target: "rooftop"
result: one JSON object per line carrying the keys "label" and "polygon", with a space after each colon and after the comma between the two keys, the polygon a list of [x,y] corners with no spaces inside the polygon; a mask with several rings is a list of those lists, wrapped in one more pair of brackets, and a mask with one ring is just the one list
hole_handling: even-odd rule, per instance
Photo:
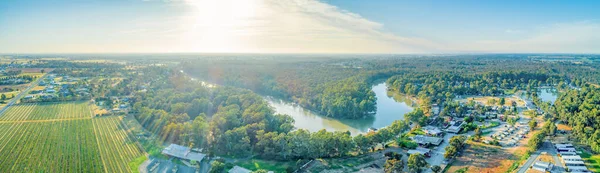
{"label": "rooftop", "polygon": [[430,152],[431,150],[426,148],[420,147],[415,148],[417,149],[407,151],[408,154],[413,154],[418,153],[424,155]]}
{"label": "rooftop", "polygon": [[413,140],[419,144],[427,144],[440,145],[440,144],[443,140],[442,138],[432,137],[420,135],[417,135],[413,137]]}
{"label": "rooftop", "polygon": [[251,173],[252,171],[242,167],[236,166],[235,166],[227,172],[232,173]]}
{"label": "rooftop", "polygon": [[172,144],[170,145],[162,151],[162,153],[168,155],[179,158],[189,160],[201,161],[205,156],[205,154],[194,152],[191,151],[190,148],[183,146],[175,144]]}

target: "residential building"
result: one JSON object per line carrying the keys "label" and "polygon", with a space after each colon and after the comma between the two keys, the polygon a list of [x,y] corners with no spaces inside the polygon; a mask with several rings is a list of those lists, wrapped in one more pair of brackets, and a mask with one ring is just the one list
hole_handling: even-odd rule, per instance
{"label": "residential building", "polygon": [[552,170],[553,166],[554,165],[548,162],[538,161],[536,161],[532,167],[531,168],[531,169],[540,171],[544,172]]}
{"label": "residential building", "polygon": [[417,135],[412,138],[417,144],[422,145],[440,145],[443,141],[443,139],[441,138],[436,137],[432,137],[421,135]]}
{"label": "residential building", "polygon": [[190,148],[175,144],[170,144],[167,148],[163,149],[162,154],[168,155],[174,157],[187,160],[200,162],[206,155],[201,153],[193,152]]}

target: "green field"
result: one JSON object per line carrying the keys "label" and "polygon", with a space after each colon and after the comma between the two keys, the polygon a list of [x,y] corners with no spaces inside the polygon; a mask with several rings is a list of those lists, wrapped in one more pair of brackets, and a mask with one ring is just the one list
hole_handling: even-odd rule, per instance
{"label": "green field", "polygon": [[74,119],[90,118],[91,116],[90,108],[87,102],[78,101],[80,102],[45,103],[27,103],[16,105],[11,106],[4,114],[0,116],[0,121],[14,121],[37,120],[55,120],[59,119],[63,120]]}
{"label": "green field", "polygon": [[590,153],[586,151],[582,151],[584,152],[581,155],[581,156],[584,160],[588,169],[593,172],[600,172],[600,155],[593,155]]}
{"label": "green field", "polygon": [[25,104],[11,106],[0,118],[0,172],[132,172],[128,165],[133,160],[143,155],[143,151],[137,147],[135,140],[125,131],[120,117],[114,116],[110,117],[92,118],[87,102],[69,102],[61,103]]}

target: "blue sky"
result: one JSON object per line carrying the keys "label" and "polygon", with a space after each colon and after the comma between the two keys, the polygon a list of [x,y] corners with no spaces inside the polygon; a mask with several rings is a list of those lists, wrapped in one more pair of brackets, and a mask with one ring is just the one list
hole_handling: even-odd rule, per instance
{"label": "blue sky", "polygon": [[0,3],[0,53],[107,53],[160,52],[305,53],[530,53],[600,53],[600,6],[600,1],[518,1],[514,0],[492,1],[462,0],[458,1],[426,0],[413,1],[395,0],[242,0],[104,0],[48,0],[44,1],[24,0],[5,0]]}

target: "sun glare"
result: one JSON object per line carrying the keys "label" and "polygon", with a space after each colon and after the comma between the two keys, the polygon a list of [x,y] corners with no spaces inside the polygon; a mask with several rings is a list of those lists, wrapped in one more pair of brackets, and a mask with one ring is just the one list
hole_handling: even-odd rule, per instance
{"label": "sun glare", "polygon": [[260,0],[244,0],[240,1],[230,0],[221,0],[217,1],[209,0],[189,0],[185,2],[192,8],[191,13],[184,22],[187,31],[182,38],[188,42],[192,51],[213,52],[241,52],[245,51],[247,46],[242,37],[249,32],[248,30],[251,22],[253,22],[259,12]]}

